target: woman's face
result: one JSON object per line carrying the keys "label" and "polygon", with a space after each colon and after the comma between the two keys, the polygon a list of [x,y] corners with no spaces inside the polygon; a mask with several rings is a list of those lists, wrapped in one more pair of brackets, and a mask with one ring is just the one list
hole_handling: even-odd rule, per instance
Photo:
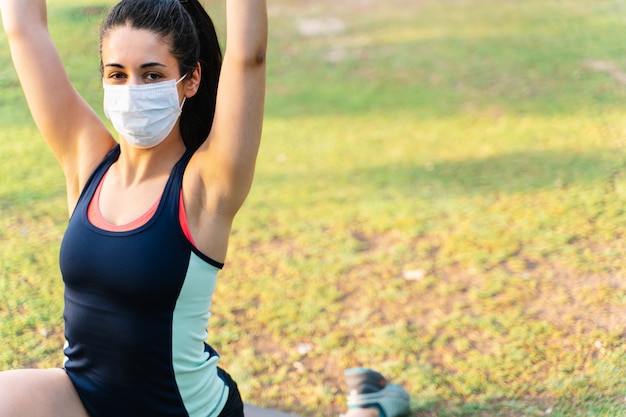
{"label": "woman's face", "polygon": [[104,82],[108,84],[124,85],[129,84],[135,85],[152,83],[174,79],[178,80],[181,76],[177,59],[169,52],[169,46],[160,36],[149,30],[134,28],[128,25],[113,27],[102,41],[102,57]]}

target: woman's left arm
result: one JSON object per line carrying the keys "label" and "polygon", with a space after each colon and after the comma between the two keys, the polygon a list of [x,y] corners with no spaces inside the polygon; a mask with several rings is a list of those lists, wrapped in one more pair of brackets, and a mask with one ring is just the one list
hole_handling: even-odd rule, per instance
{"label": "woman's left arm", "polygon": [[268,31],[266,0],[227,0],[226,16],[227,20],[227,43],[218,88],[215,114],[212,129],[207,140],[198,150],[194,156],[204,189],[204,206],[219,206],[219,212],[233,217],[243,203],[249,192],[252,182],[262,131],[264,107],[266,71],[266,54]]}

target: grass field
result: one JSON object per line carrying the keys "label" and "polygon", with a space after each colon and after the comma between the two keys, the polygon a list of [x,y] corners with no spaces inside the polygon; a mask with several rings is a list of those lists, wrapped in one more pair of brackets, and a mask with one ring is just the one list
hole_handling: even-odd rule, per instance
{"label": "grass field", "polygon": [[[413,394],[413,416],[626,416],[626,266],[624,262],[626,214],[626,4],[617,0],[341,0],[271,0],[269,6],[271,29],[266,123],[255,185],[235,224],[227,265],[220,277],[210,328],[210,341],[222,355],[222,364],[238,381],[246,401],[310,416],[336,415],[344,409],[343,369],[355,366],[372,366],[406,387]],[[62,287],[57,264],[58,248],[67,218],[62,174],[32,124],[10,63],[5,36],[0,34],[0,334],[0,368],[60,366],[62,358]],[[102,12],[97,1],[50,0],[51,30],[77,87],[101,114],[96,34]],[[223,33],[223,3],[212,1],[207,3]]]}

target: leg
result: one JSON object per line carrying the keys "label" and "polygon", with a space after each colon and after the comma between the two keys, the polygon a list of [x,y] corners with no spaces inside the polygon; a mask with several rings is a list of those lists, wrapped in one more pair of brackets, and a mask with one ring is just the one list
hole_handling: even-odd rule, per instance
{"label": "leg", "polygon": [[352,409],[348,411],[348,412],[344,414],[344,417],[378,417],[380,416],[380,412],[375,408],[364,408],[360,409]]}
{"label": "leg", "polygon": [[89,417],[82,404],[67,374],[61,369],[29,369],[27,370],[16,370],[0,372],[0,416],[7,417]]}

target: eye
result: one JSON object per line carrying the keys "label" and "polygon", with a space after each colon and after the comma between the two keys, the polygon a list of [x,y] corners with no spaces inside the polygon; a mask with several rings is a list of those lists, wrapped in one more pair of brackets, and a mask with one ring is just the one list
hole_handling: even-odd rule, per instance
{"label": "eye", "polygon": [[146,74],[145,74],[144,78],[148,81],[157,81],[163,78],[164,77],[160,74],[155,72],[150,72]]}
{"label": "eye", "polygon": [[126,78],[126,74],[125,74],[121,72],[113,72],[109,74],[108,74],[107,78],[111,80],[116,81],[122,80]]}

